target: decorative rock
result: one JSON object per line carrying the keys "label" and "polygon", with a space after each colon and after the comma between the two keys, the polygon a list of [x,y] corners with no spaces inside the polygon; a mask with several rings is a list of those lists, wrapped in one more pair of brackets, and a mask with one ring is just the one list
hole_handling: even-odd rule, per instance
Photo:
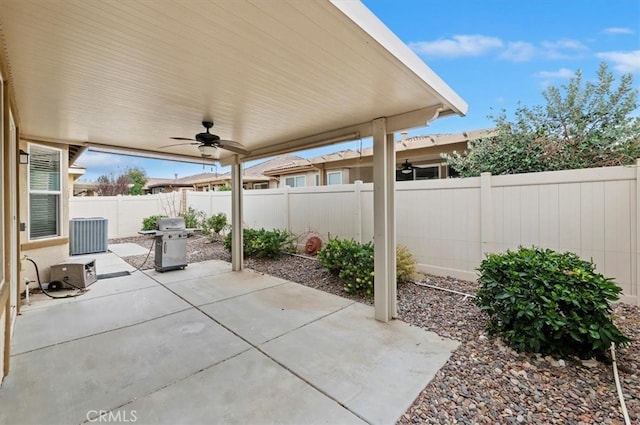
{"label": "decorative rock", "polygon": [[583,366],[590,368],[594,368],[598,366],[599,362],[596,360],[592,358],[593,359],[582,360],[581,362]]}

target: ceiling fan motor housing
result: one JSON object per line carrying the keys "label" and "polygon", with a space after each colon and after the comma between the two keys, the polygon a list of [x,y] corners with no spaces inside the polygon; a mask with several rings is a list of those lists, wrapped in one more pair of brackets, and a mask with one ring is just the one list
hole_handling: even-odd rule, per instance
{"label": "ceiling fan motor housing", "polygon": [[200,133],[196,135],[196,140],[199,142],[206,144],[212,144],[220,140],[220,137],[214,134],[213,134],[206,132],[204,133]]}

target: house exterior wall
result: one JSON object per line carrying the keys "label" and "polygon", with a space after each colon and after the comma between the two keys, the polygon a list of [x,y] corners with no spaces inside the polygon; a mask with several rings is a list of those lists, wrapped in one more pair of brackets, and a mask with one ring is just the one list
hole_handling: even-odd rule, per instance
{"label": "house exterior wall", "polygon": [[353,184],[357,181],[361,181],[365,183],[369,183],[373,182],[373,166],[357,166],[351,169],[348,178],[348,184]]}
{"label": "house exterior wall", "polygon": [[[557,250],[574,252],[586,260],[593,259],[599,272],[613,278],[623,291],[622,301],[639,305],[640,275],[640,161],[637,167],[612,167],[500,176],[485,174],[480,177],[396,182],[396,215],[397,243],[407,246],[417,260],[419,269],[429,273],[472,280],[476,278],[476,269],[486,254],[531,245]],[[244,226],[287,229],[297,235],[313,233],[326,237],[352,238],[365,242],[373,239],[373,184],[357,183],[352,185],[288,188],[244,192]],[[210,215],[221,211],[230,216],[231,204],[230,192],[188,192],[186,204]]]}
{"label": "house exterior wall", "polygon": [[305,182],[306,182],[304,187],[312,187],[316,186],[316,176],[319,176],[321,170],[312,170],[308,171],[295,172],[288,174],[284,174],[279,176],[279,180],[278,187],[281,188],[286,187],[286,178],[294,177],[299,176],[305,176]]}
{"label": "house exterior wall", "polygon": [[[7,321],[7,316],[6,312],[9,310],[5,307],[1,307],[0,310],[1,311],[0,316],[0,384],[4,376],[5,356],[5,342],[8,338],[6,337]],[[0,296],[0,306],[6,305],[6,300],[3,300],[3,296]]]}
{"label": "house exterior wall", "polygon": [[18,194],[19,179],[18,172],[21,167],[18,163],[19,146],[17,141],[18,129],[16,121],[15,105],[12,101],[12,91],[8,79],[9,74],[3,55],[0,51],[0,185],[3,189],[0,199],[0,255],[3,261],[0,271],[0,385],[5,375],[9,374],[10,364],[11,339],[14,321],[20,309],[20,301],[19,282],[20,268],[18,259],[20,255],[18,224],[19,214],[18,206],[21,201]]}
{"label": "house exterior wall", "polygon": [[[51,266],[66,260],[69,256],[69,245],[68,241],[69,231],[69,191],[68,168],[68,150],[66,145],[62,145],[42,143],[33,144],[50,147],[61,150],[61,194],[60,198],[61,206],[60,229],[61,235],[57,237],[33,241],[29,240],[28,230],[29,226],[29,218],[28,174],[29,166],[21,166],[18,171],[20,182],[20,191],[19,196],[21,200],[19,213],[20,221],[26,224],[26,230],[19,233],[22,254],[32,259],[38,266],[41,282],[49,282],[49,270]],[[29,261],[21,260],[21,270],[19,282],[21,292],[25,291],[25,278],[30,281],[37,282],[37,276],[34,266]],[[26,151],[28,147],[26,141],[20,141],[20,148]]]}

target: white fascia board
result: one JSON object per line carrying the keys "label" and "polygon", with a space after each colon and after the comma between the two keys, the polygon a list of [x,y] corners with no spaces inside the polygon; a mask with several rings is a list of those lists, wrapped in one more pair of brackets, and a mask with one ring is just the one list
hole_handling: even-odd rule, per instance
{"label": "white fascia board", "polygon": [[198,164],[214,165],[216,160],[199,157],[177,154],[156,152],[148,150],[122,147],[118,146],[89,143],[88,148],[89,151],[107,153],[130,156],[164,160]]}
{"label": "white fascia board", "polygon": [[360,1],[346,0],[331,0],[331,3],[368,34],[416,75],[427,84],[437,97],[441,98],[445,105],[461,116],[467,115],[468,104],[455,92],[432,70],[403,42],[368,9]]}

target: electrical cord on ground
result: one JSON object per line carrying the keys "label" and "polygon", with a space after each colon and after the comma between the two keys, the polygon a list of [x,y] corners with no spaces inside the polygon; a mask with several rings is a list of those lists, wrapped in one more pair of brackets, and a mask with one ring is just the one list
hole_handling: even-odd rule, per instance
{"label": "electrical cord on ground", "polygon": [[615,354],[615,346],[613,342],[610,347],[612,361],[612,365],[616,387],[624,419],[626,425],[631,425],[631,421],[627,410],[618,373]]}
{"label": "electrical cord on ground", "polygon": [[24,259],[30,262],[34,265],[36,273],[37,280],[39,287],[44,294],[51,298],[55,299],[70,298],[74,298],[82,294],[87,291],[83,288],[74,285],[66,281],[64,283],[69,285],[82,292],[74,294],[68,294],[60,296],[53,295],[46,291],[43,286],[40,278],[39,269],[35,261],[30,258],[25,256]]}
{"label": "electrical cord on ground", "polygon": [[425,287],[429,288],[443,291],[460,295],[464,296],[464,301],[468,298],[475,298],[476,296],[472,294],[469,294],[462,292],[450,289],[440,287],[410,280],[410,282],[418,286]]}
{"label": "electrical cord on ground", "polygon": [[[631,421],[628,412],[624,398],[618,372],[615,354],[615,346],[612,342],[610,349],[611,351],[612,365],[616,387],[621,408],[624,419],[626,425],[631,425]],[[464,299],[469,298],[475,298],[475,295],[465,293],[453,290],[432,285],[425,284],[414,281],[410,281],[416,285],[429,288],[443,291],[453,293],[464,296]]]}
{"label": "electrical cord on ground", "polygon": [[141,265],[136,268],[132,273],[134,273],[138,271],[141,271],[142,267],[145,265],[148,260],[153,248],[155,244],[155,238],[154,238],[145,259],[141,264]]}

